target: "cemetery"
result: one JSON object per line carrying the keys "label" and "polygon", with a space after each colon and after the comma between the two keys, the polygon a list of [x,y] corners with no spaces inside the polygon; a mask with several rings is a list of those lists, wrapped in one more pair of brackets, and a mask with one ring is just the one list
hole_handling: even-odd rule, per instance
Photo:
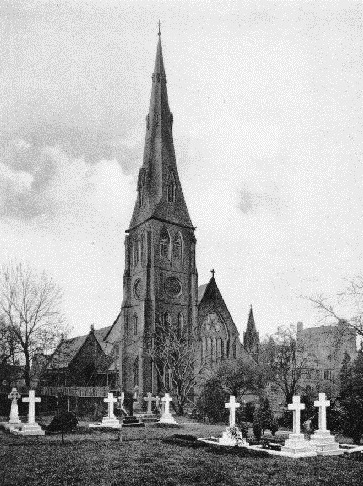
{"label": "cemetery", "polygon": [[[129,474],[133,474],[133,484],[196,484],[200,482],[207,484],[243,484],[246,479],[251,484],[307,484],[313,480],[318,484],[359,484],[363,475],[363,446],[345,443],[342,437],[339,441],[327,428],[327,410],[330,404],[323,392],[313,404],[318,411],[318,428],[308,439],[301,431],[301,412],[305,406],[300,400],[300,396],[295,396],[287,408],[293,416],[293,431],[280,431],[273,437],[267,433],[257,442],[250,430],[241,429],[236,421],[236,411],[241,407],[235,396],[231,396],[224,406],[229,413],[228,425],[202,423],[186,417],[176,417],[172,409],[173,398],[167,393],[162,397],[156,397],[149,393],[144,397],[144,410],[140,411],[138,407],[125,407],[123,394],[117,397],[110,393],[103,399],[107,411],[99,423],[82,420],[78,421],[74,414],[63,410],[47,421],[36,412],[42,400],[31,389],[27,396],[21,396],[14,387],[9,394],[9,417],[0,423],[0,453],[2,457],[0,475],[3,479],[2,484],[26,484],[42,484],[47,477],[48,484],[121,484]],[[28,406],[28,417],[19,416],[17,404],[20,400]],[[131,422],[142,426],[129,427]]]}

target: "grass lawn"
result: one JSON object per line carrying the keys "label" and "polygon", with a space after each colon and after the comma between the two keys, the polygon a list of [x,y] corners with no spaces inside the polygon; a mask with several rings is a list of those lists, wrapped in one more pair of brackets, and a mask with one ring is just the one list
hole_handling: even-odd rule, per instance
{"label": "grass lawn", "polygon": [[343,457],[306,458],[297,460],[272,456],[266,457],[244,457],[234,454],[222,454],[210,448],[199,448],[195,449],[178,445],[162,443],[162,439],[176,433],[181,434],[191,434],[200,437],[221,434],[224,426],[218,426],[188,423],[178,428],[160,428],[150,425],[143,429],[124,429],[121,443],[117,431],[105,432],[95,430],[81,429],[80,433],[65,436],[65,444],[61,443],[60,436],[30,437],[18,437],[0,431],[0,485],[71,485],[75,484],[92,485],[191,485],[195,484],[210,485],[294,485],[323,484],[331,486],[336,485],[363,485],[363,462]]}

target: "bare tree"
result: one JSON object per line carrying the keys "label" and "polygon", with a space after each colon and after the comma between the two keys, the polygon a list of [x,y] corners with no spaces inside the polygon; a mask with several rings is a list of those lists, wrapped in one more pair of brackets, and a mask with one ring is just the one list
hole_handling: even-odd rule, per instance
{"label": "bare tree", "polygon": [[189,401],[191,393],[206,369],[206,365],[198,360],[198,345],[196,340],[191,337],[186,328],[180,328],[178,324],[169,323],[169,325],[156,324],[155,332],[150,333],[147,337],[147,354],[151,359],[156,371],[162,391],[170,393],[176,398],[177,412],[181,415],[184,413],[185,405]]}
{"label": "bare tree", "polygon": [[24,377],[26,386],[30,387],[31,377],[31,368],[32,360],[37,353],[49,354],[55,347],[65,329],[64,321],[60,309],[62,295],[60,289],[44,272],[39,275],[27,265],[21,263],[13,264],[3,265],[0,277],[0,310],[9,341],[20,358],[21,363],[24,367]]}
{"label": "bare tree", "polygon": [[339,323],[345,324],[355,330],[359,336],[363,337],[363,275],[358,275],[347,281],[346,287],[334,297],[328,297],[321,294],[309,297],[307,298],[314,306],[318,310],[324,321],[332,320]]}
{"label": "bare tree", "polygon": [[263,378],[260,367],[251,361],[247,361],[241,358],[236,361],[227,361],[220,366],[216,372],[216,376],[223,388],[229,395],[233,395],[240,398],[244,396],[245,394],[253,392],[257,393],[263,389]]}
{"label": "bare tree", "polygon": [[292,398],[297,392],[301,380],[306,372],[307,358],[302,348],[297,343],[294,326],[287,327],[279,327],[277,332],[266,340],[261,346],[260,360],[265,372],[265,379],[276,384],[284,394],[286,403],[291,403]]}

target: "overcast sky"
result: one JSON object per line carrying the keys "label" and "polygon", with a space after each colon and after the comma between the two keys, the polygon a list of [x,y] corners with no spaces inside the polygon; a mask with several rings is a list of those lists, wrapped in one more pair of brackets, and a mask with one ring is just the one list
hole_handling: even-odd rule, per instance
{"label": "overcast sky", "polygon": [[197,261],[200,285],[210,280],[210,269],[215,267],[217,283],[240,332],[245,330],[249,308],[253,304],[257,327],[261,334],[274,332],[278,325],[303,321],[307,327],[317,324],[317,316],[310,303],[299,297],[320,292],[334,296],[344,285],[344,279],[362,271],[363,198],[362,147],[362,3],[358,1],[203,1],[133,2],[110,0],[2,0],[0,4],[0,124],[0,263],[16,258],[48,272],[64,290],[64,309],[74,334],[86,333],[93,322],[97,328],[112,324],[121,307],[124,260],[124,231],[128,227],[136,195],[136,175],[142,162],[143,144],[157,40],[157,23],[160,17],[170,107],[174,115],[174,138],[179,172],[197,238]]}

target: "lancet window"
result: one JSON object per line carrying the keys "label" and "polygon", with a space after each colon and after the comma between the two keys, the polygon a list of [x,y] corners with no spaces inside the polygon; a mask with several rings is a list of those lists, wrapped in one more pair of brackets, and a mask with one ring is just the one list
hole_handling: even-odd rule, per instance
{"label": "lancet window", "polygon": [[162,257],[170,260],[170,236],[168,230],[165,228],[163,228],[160,235],[160,256]]}
{"label": "lancet window", "polygon": [[177,232],[174,237],[173,242],[173,258],[177,260],[182,260],[183,244],[182,236],[180,232]]}

